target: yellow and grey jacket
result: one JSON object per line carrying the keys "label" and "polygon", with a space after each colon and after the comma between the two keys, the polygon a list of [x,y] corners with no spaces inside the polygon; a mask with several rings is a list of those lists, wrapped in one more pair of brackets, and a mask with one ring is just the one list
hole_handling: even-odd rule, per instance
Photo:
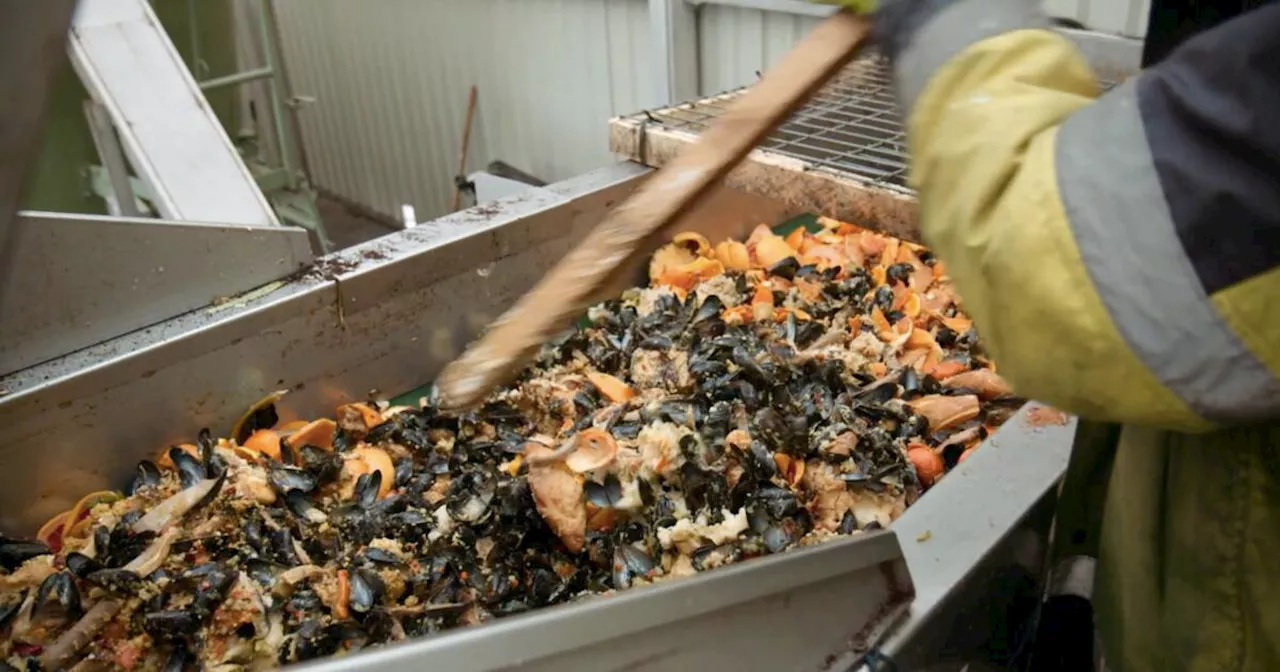
{"label": "yellow and grey jacket", "polygon": [[1071,40],[1045,29],[1047,21],[1028,0],[903,0],[883,8],[877,29],[891,54],[908,128],[912,184],[919,191],[922,236],[946,262],[965,304],[1004,374],[1021,394],[1050,403],[1098,423],[1124,423],[1122,432],[1085,424],[1085,436],[1110,442],[1115,458],[1091,483],[1105,488],[1100,530],[1059,531],[1073,542],[1099,545],[1099,575],[1095,604],[1110,668],[1116,671],[1280,669],[1280,315],[1280,32],[1280,7],[1261,8],[1191,39],[1163,62],[1100,96],[1099,81]]}

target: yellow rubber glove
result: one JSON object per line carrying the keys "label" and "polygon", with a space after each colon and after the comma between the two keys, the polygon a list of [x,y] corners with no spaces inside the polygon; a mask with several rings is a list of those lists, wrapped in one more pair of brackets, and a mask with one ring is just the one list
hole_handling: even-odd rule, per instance
{"label": "yellow rubber glove", "polygon": [[836,5],[859,14],[869,14],[873,13],[879,8],[880,2],[877,0],[809,0],[821,4]]}

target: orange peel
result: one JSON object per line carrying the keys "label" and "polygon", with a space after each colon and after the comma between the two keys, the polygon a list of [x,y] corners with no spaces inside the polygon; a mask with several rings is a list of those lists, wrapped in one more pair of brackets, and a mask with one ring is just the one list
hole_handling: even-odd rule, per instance
{"label": "orange peel", "polygon": [[630,385],[618,378],[609,374],[595,371],[586,373],[587,378],[603,396],[612,402],[617,403],[628,401],[635,396],[635,391]]}

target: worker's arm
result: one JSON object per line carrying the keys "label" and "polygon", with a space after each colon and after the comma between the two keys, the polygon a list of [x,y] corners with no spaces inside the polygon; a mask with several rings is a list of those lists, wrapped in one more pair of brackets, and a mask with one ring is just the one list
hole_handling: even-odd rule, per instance
{"label": "worker's arm", "polygon": [[1280,125],[1270,119],[1280,107],[1278,80],[1280,8],[1263,9],[1191,41],[1158,67],[1095,100],[1099,83],[1071,41],[1045,29],[1045,18],[1026,0],[905,0],[884,6],[877,19],[882,43],[891,53],[907,122],[913,186],[919,191],[922,236],[943,260],[998,367],[1018,392],[1091,418],[1187,429],[1280,417],[1280,317],[1280,239]]}

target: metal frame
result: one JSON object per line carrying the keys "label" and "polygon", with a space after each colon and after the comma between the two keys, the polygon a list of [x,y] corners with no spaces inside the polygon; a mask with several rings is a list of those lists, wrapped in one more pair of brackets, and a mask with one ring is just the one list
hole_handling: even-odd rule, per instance
{"label": "metal frame", "polygon": [[232,297],[295,272],[313,261],[307,233],[301,229],[273,226],[252,227],[27,211],[20,214],[11,238],[14,254],[10,265],[0,270],[0,372],[13,372],[210,304],[220,297]]}
{"label": "metal frame", "polygon": [[[0,474],[0,529],[12,533],[28,532],[86,492],[119,486],[141,459],[205,426],[225,427],[266,390],[291,389],[280,405],[281,421],[314,416],[379,387],[389,396],[427,380],[650,174],[643,166],[623,163],[399,232],[328,257],[311,271],[238,298],[198,310],[0,379]],[[317,665],[327,670],[409,670],[428,665],[458,669],[688,669],[729,664],[741,670],[842,669],[858,664],[863,647],[900,661],[925,661],[931,649],[914,644],[968,622],[955,614],[998,608],[967,591],[974,578],[998,575],[1003,568],[1036,565],[1045,525],[1037,516],[1067,460],[1071,428],[1030,426],[1024,413],[1002,427],[980,450],[907,511],[887,535],[871,535],[749,563],[678,582],[574,604]],[[714,238],[744,235],[760,221],[776,221],[798,213],[782,202],[726,188],[676,225]],[[917,596],[904,616],[892,596],[907,592],[897,554],[904,558]],[[640,263],[625,274],[638,279],[645,273]]]}

